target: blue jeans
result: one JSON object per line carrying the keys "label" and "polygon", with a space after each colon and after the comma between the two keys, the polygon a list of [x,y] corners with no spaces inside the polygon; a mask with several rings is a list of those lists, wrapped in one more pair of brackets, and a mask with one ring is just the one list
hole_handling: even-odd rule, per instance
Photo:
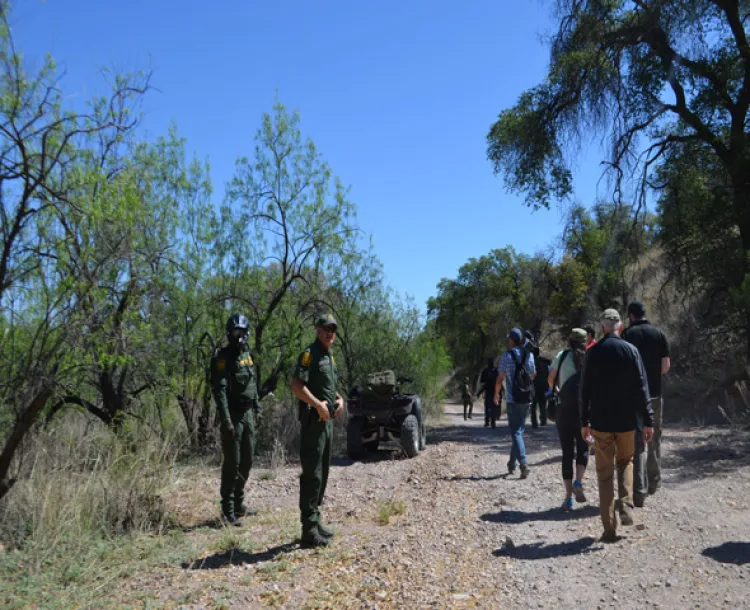
{"label": "blue jeans", "polygon": [[511,404],[507,404],[508,420],[512,436],[512,441],[509,466],[514,469],[517,464],[526,465],[527,460],[523,435],[526,424],[526,419],[529,413],[530,408],[530,404]]}

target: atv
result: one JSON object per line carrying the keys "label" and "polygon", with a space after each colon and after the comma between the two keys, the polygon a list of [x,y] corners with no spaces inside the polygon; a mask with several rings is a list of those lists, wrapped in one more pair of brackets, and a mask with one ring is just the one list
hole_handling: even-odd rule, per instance
{"label": "atv", "polygon": [[420,397],[416,394],[406,394],[401,392],[399,384],[413,382],[413,379],[402,377],[396,378],[394,372],[389,370],[368,375],[366,387],[354,387],[349,394],[347,403],[349,416],[347,428],[347,454],[353,460],[359,460],[365,457],[368,452],[376,452],[380,442],[398,440],[406,456],[410,458],[415,457],[426,445],[426,433],[423,417]]}

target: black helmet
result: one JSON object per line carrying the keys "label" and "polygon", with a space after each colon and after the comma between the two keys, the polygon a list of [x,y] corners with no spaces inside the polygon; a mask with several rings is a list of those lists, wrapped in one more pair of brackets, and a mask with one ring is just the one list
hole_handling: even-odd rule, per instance
{"label": "black helmet", "polygon": [[[246,316],[242,314],[236,313],[231,315],[226,324],[226,334],[230,344],[236,343],[239,345],[243,345],[247,342],[249,327],[249,322]],[[246,331],[237,338],[233,337],[233,331],[236,329],[240,329]]]}

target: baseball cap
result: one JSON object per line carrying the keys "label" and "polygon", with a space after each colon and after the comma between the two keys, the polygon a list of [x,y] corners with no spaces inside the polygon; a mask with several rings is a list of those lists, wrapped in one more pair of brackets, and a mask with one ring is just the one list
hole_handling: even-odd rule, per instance
{"label": "baseball cap", "polygon": [[641,301],[636,300],[631,302],[628,306],[627,313],[635,315],[637,317],[642,317],[646,315],[646,308],[645,304]]}
{"label": "baseball cap", "polygon": [[584,343],[587,338],[587,334],[586,330],[579,328],[575,328],[571,330],[569,337],[570,340],[575,342]]}
{"label": "baseball cap", "polygon": [[315,325],[320,327],[332,325],[337,327],[338,325],[335,319],[332,314],[328,313],[326,314],[322,314],[316,319]]}
{"label": "baseball cap", "polygon": [[619,313],[616,309],[608,308],[602,314],[600,320],[609,320],[618,322],[622,321]]}
{"label": "baseball cap", "polygon": [[516,340],[519,344],[522,340],[523,335],[522,334],[521,330],[517,328],[514,328],[508,333],[507,338],[512,338]]}

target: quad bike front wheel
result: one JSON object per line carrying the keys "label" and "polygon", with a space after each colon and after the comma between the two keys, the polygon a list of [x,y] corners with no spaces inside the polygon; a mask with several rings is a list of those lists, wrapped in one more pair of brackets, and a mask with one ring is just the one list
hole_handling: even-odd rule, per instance
{"label": "quad bike front wheel", "polygon": [[420,440],[421,435],[419,422],[415,414],[410,414],[404,420],[401,427],[401,435],[400,442],[403,450],[407,457],[412,458],[418,454],[420,449]]}

